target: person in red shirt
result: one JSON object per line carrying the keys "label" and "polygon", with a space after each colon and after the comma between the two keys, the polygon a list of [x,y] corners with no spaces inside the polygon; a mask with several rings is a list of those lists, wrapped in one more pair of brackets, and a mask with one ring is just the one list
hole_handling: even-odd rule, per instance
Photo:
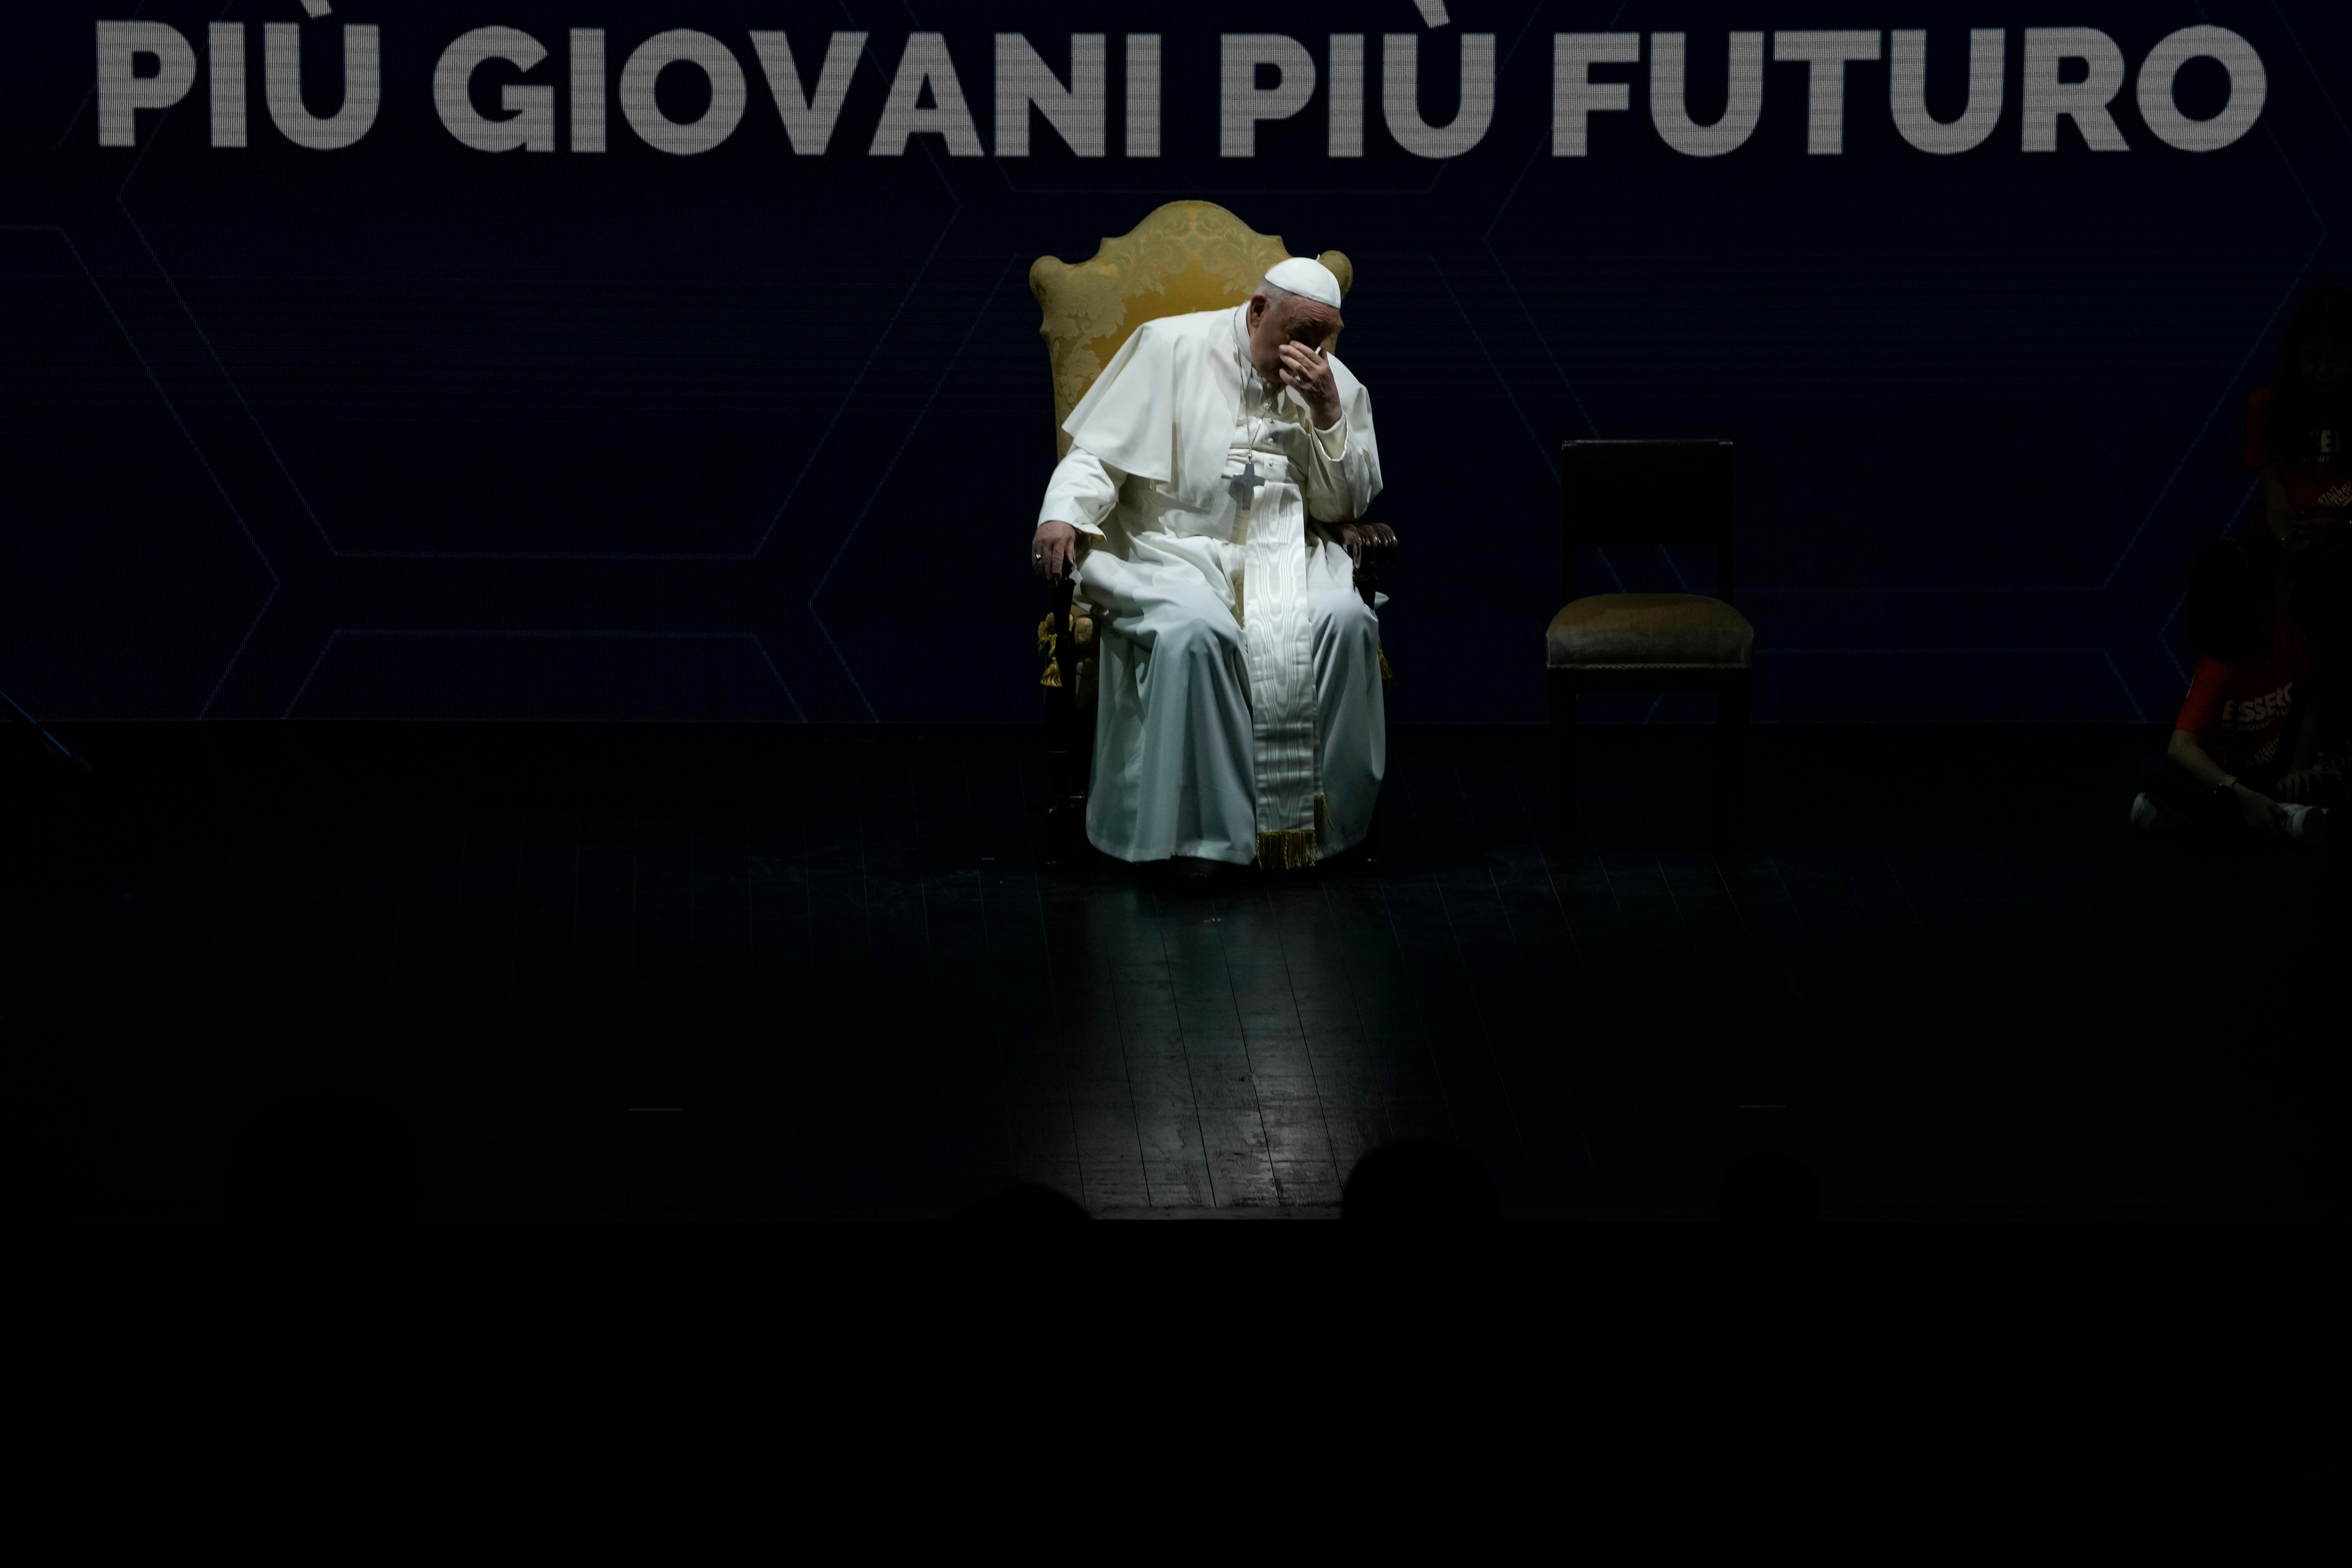
{"label": "person in red shirt", "polygon": [[[2254,528],[2281,544],[2293,583],[2293,614],[2307,637],[2316,670],[2325,684],[2336,688],[2352,664],[2352,290],[2333,285],[2313,291],[2289,322],[2284,360],[2277,377],[2248,397],[2242,439],[2241,466],[2260,477],[2261,501]],[[2338,735],[2323,736],[2324,752],[2341,752]]]}
{"label": "person in red shirt", "polygon": [[2303,633],[2287,611],[2292,591],[2283,546],[2266,533],[2242,540],[2221,539],[2200,553],[2185,605],[2186,628],[2201,655],[2164,754],[2150,761],[2131,818],[2140,830],[2193,829],[2229,837],[2281,836],[2317,847],[2326,842],[2330,810],[2318,797],[2331,793],[2331,782],[2316,763],[2321,711]]}

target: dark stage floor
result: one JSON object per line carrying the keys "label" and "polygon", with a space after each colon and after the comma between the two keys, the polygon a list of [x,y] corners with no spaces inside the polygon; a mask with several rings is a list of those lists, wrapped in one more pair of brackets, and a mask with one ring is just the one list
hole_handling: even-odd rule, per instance
{"label": "dark stage floor", "polygon": [[1706,848],[1708,731],[1674,726],[1588,730],[1585,842],[1549,861],[1536,838],[1539,731],[1398,729],[1374,856],[1188,898],[1107,862],[1070,875],[1038,868],[1039,737],[1022,729],[289,724],[58,726],[103,772],[96,799],[67,808],[14,785],[5,1001],[10,1206],[26,1217],[202,1218],[219,1211],[224,1155],[241,1120],[292,1089],[352,1087],[401,1107],[416,1131],[431,1218],[893,1217],[940,1213],[1019,1176],[1056,1185],[1100,1215],[1329,1216],[1357,1156],[1402,1131],[1451,1133],[1485,1157],[1516,1214],[1711,1217],[1719,1173],[1748,1151],[1788,1150],[1819,1173],[1828,1218],[2213,1217],[2344,1215],[2344,879],[2295,856],[2147,851],[2125,828],[2130,767],[2158,736],[2116,729],[1760,729],[1753,849],[1720,859]]}

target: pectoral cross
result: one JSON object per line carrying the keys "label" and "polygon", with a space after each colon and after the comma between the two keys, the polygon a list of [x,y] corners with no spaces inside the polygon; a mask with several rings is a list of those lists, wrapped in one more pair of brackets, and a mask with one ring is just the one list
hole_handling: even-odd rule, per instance
{"label": "pectoral cross", "polygon": [[1230,485],[1238,504],[1245,507],[1254,506],[1255,492],[1257,488],[1270,481],[1270,477],[1260,473],[1255,468],[1254,455],[1245,458],[1244,467],[1241,473],[1231,477]]}

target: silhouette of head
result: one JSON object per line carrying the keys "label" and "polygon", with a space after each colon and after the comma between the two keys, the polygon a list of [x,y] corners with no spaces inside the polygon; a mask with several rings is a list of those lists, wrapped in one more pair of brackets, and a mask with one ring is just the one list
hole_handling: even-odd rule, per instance
{"label": "silhouette of head", "polygon": [[2309,459],[2329,447],[2321,433],[2332,433],[2335,460],[2344,461],[2348,403],[2352,403],[2352,290],[2328,284],[2307,294],[2288,324],[2284,361],[2274,379],[2265,432],[2272,450],[2291,460]]}
{"label": "silhouette of head", "polygon": [[2260,1550],[2267,1547],[2270,1562],[2288,1563],[2305,1560],[2322,1542],[2339,1537],[2348,1504],[2352,1506],[2352,1455],[2340,1452],[2307,1468],[2290,1472],[2293,1478],[2250,1522],[2249,1535]]}
{"label": "silhouette of head", "polygon": [[1023,1225],[1091,1220],[1093,1215],[1076,1200],[1055,1189],[1033,1183],[1018,1183],[967,1205],[950,1216],[958,1222]]}
{"label": "silhouette of head", "polygon": [[228,1219],[244,1221],[355,1223],[414,1221],[417,1216],[417,1161],[413,1137],[404,1119],[390,1108],[362,1096],[335,1092],[310,1092],[287,1097],[264,1110],[241,1130],[232,1148],[226,1175],[225,1209]]}
{"label": "silhouette of head", "polygon": [[1416,1136],[1398,1140],[1365,1154],[1349,1174],[1342,1194],[1342,1219],[1466,1222],[1499,1219],[1501,1211],[1496,1185],[1482,1162],[1471,1151],[1440,1138]]}
{"label": "silhouette of head", "polygon": [[1723,1177],[1719,1188],[1719,1217],[1726,1223],[1750,1225],[1771,1224],[1803,1224],[1819,1221],[1820,1192],[1817,1178],[1802,1163],[1784,1153],[1760,1152],[1736,1163]]}

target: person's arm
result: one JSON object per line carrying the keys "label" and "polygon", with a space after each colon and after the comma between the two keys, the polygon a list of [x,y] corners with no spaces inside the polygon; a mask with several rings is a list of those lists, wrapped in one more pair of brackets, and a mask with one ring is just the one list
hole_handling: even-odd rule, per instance
{"label": "person's arm", "polygon": [[[1381,524],[1351,531],[1347,528],[1368,510],[1380,488],[1377,462],[1370,439],[1359,439],[1350,429],[1350,414],[1326,353],[1306,350],[1294,343],[1284,345],[1284,382],[1305,406],[1311,442],[1299,479],[1307,517],[1328,527],[1355,555],[1355,536],[1388,535]],[[1360,410],[1369,434],[1369,410]],[[1364,395],[1360,386],[1352,395],[1360,399]]]}
{"label": "person's arm", "polygon": [[1334,524],[1350,522],[1369,510],[1378,489],[1376,473],[1365,446],[1350,439],[1344,416],[1332,428],[1313,431],[1313,450],[1301,476],[1303,498],[1308,516],[1320,523]]}
{"label": "person's arm", "polygon": [[2273,801],[2242,784],[2215,763],[2191,732],[2177,729],[2171,733],[2165,754],[2198,783],[2217,791],[2226,788],[2235,802],[2247,826],[2260,829],[2273,826],[2277,813]]}
{"label": "person's arm", "polygon": [[2268,466],[2261,471],[2260,480],[2263,503],[2259,522],[2265,531],[2283,543],[2292,543],[2296,536],[2298,520],[2275,468]]}
{"label": "person's arm", "polygon": [[1101,538],[1100,521],[1116,505],[1121,474],[1082,447],[1075,445],[1054,471],[1033,539],[1033,571],[1048,581],[1057,580],[1076,568],[1081,533]]}

